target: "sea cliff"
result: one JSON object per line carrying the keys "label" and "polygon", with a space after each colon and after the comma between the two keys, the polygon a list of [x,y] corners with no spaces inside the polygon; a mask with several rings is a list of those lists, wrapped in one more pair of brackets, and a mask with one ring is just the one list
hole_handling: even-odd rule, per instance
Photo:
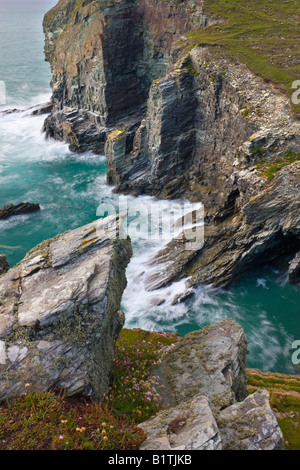
{"label": "sea cliff", "polygon": [[[267,42],[259,51],[255,45],[265,30],[250,29],[247,45],[242,21],[260,24],[260,17],[251,3],[250,12],[242,7],[239,19],[235,17],[234,4],[223,9],[229,18],[227,22],[210,0],[198,2],[191,1],[149,0],[87,1],[61,0],[44,18],[46,60],[50,62],[52,71],[53,109],[43,125],[47,136],[69,142],[71,149],[79,152],[89,149],[106,154],[108,166],[107,182],[114,186],[114,191],[136,195],[148,194],[161,198],[186,198],[204,203],[206,234],[204,246],[192,253],[187,251],[175,239],[153,262],[170,261],[156,281],[150,280],[149,286],[156,288],[184,277],[190,278],[186,289],[202,282],[226,286],[256,265],[285,260],[286,269],[299,250],[299,191],[300,127],[297,110],[286,90],[288,85],[292,91],[294,73],[288,76],[288,63],[274,59]],[[273,22],[268,31],[274,42],[273,49],[280,49],[275,26],[290,25],[289,18],[295,12],[291,4],[289,13],[277,5],[265,7]],[[242,48],[234,50],[226,29],[233,22]],[[293,26],[281,32],[293,53]],[[296,56],[292,55],[294,71],[300,66]],[[297,269],[290,276],[293,282],[298,282]],[[253,59],[253,52],[265,65]]]}

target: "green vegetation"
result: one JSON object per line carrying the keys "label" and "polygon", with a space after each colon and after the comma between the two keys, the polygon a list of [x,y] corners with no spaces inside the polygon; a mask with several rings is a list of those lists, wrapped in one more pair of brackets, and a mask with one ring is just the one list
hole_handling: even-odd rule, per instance
{"label": "green vegetation", "polygon": [[[193,43],[222,46],[226,51],[246,64],[252,71],[277,84],[280,88],[291,96],[295,90],[291,89],[293,82],[300,79],[300,39],[299,32],[300,12],[298,0],[250,0],[243,2],[239,0],[207,0],[205,7],[208,11],[224,18],[224,22],[192,32],[187,35]],[[300,116],[300,104],[292,104],[296,115]]]}
{"label": "green vegetation", "polygon": [[[269,180],[273,179],[277,172],[284,167],[293,163],[300,160],[300,153],[296,153],[291,151],[287,151],[282,158],[281,157],[265,160],[259,160],[256,166],[259,171],[259,176],[266,176]],[[262,153],[256,153],[260,156],[262,156]],[[254,150],[259,150],[258,148]]]}
{"label": "green vegetation", "polygon": [[76,0],[74,11],[78,11],[82,8],[83,2],[83,0]]}
{"label": "green vegetation", "polygon": [[[160,405],[159,398],[154,389],[155,384],[146,379],[148,374],[164,354],[165,349],[171,346],[179,340],[179,336],[171,333],[163,333],[151,332],[138,329],[133,330],[123,329],[116,346],[112,383],[109,393],[101,405],[95,403],[91,400],[74,397],[68,398],[60,391],[39,392],[31,389],[30,383],[25,386],[24,394],[0,405],[0,450],[137,450],[145,438],[143,431],[136,426],[147,419],[158,411]],[[286,449],[300,449],[300,377],[268,372],[264,373],[255,369],[248,369],[248,392],[252,393],[262,388],[267,389],[270,393],[270,403],[283,432]]]}
{"label": "green vegetation", "polygon": [[148,332],[141,330],[128,330],[124,329],[117,344],[113,375],[114,377],[114,382],[110,396],[110,401],[111,407],[116,415],[133,419],[137,422],[142,422],[154,415],[160,408],[160,398],[155,389],[156,381],[152,379],[147,378],[151,370],[160,358],[164,347],[170,345],[178,340],[178,336],[173,334],[161,334],[153,332]]}
{"label": "green vegetation", "polygon": [[78,399],[65,398],[62,394],[51,392],[24,391],[24,395],[14,399],[0,406],[0,450],[69,450],[73,449],[82,450],[111,450],[118,449],[122,450],[138,448],[144,437],[142,432],[136,428],[135,423],[116,418],[108,407],[98,405],[90,401],[84,402]]}
{"label": "green vegetation", "polygon": [[284,445],[286,450],[300,450],[300,435],[299,431],[300,427],[300,376],[291,376],[283,374],[266,372],[264,373],[258,370],[252,369],[247,369],[248,381],[248,387],[250,394],[262,388],[267,389],[270,393],[270,405],[275,414],[284,437]]}
{"label": "green vegetation", "polygon": [[137,428],[137,423],[144,421],[158,410],[159,398],[155,392],[152,383],[146,379],[149,372],[162,355],[164,346],[168,346],[178,340],[178,336],[173,334],[153,333],[140,330],[128,330],[124,329],[116,346],[112,386],[104,402],[100,405],[95,403],[91,400],[85,400],[78,398],[68,398],[58,391],[40,392],[33,390],[30,384],[26,384],[23,395],[6,402],[0,404],[0,450],[123,450],[138,449],[145,437],[141,429]]}

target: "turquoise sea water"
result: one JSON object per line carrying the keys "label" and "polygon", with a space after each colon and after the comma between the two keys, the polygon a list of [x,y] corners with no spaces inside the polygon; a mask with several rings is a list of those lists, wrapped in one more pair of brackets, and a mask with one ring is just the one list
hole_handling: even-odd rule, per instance
{"label": "turquoise sea water", "polygon": [[[68,229],[75,228],[95,220],[98,204],[104,201],[116,205],[118,201],[111,188],[106,185],[106,165],[104,156],[88,153],[77,155],[69,151],[65,144],[46,140],[41,132],[44,116],[31,117],[29,111],[0,116],[0,207],[6,204],[24,201],[40,203],[42,210],[38,213],[0,221],[0,252],[6,254],[12,267],[36,244]],[[300,338],[299,313],[300,289],[287,283],[286,268],[278,271],[273,267],[267,267],[250,273],[226,292],[202,286],[184,303],[171,306],[174,296],[183,290],[183,281],[154,293],[146,292],[143,271],[150,256],[163,246],[160,240],[145,240],[141,237],[133,241],[134,255],[127,271],[128,285],[124,293],[122,304],[127,320],[126,326],[186,333],[227,317],[233,318],[243,326],[249,342],[248,366],[268,370],[298,374],[300,370],[293,366],[291,359],[293,341]],[[15,108],[21,109],[47,101],[50,97],[50,66],[44,62],[42,24],[43,14],[55,4],[55,0],[0,0],[0,78],[6,85],[7,99],[0,109]],[[159,203],[152,198],[144,196],[137,199],[148,207],[159,207]],[[165,301],[157,307],[157,299]]]}

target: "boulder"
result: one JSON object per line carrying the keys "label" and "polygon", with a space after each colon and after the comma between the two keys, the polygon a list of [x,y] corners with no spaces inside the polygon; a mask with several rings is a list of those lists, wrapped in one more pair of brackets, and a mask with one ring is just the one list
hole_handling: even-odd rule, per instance
{"label": "boulder", "polygon": [[12,216],[16,216],[34,212],[40,210],[40,208],[39,204],[25,202],[23,203],[14,204],[10,204],[3,206],[0,210],[0,220],[8,218]]}
{"label": "boulder", "polygon": [[246,343],[242,328],[232,320],[228,319],[187,335],[165,351],[165,355],[155,372],[160,385],[159,391],[164,409],[154,417],[139,425],[147,436],[139,450],[230,450],[274,450],[281,449],[283,444],[283,436],[269,402],[269,391],[262,389],[248,396],[246,385],[245,362]]}
{"label": "boulder", "polygon": [[172,409],[161,412],[155,417],[140,425],[141,429],[147,434],[147,438],[140,447],[140,450],[221,450],[222,448],[219,431],[214,417],[209,405],[208,400],[205,396],[199,396]]}
{"label": "boulder", "polygon": [[58,236],[39,245],[29,252],[21,262],[0,278],[0,400],[24,393],[27,382],[39,390],[48,389],[52,386],[65,389],[67,395],[81,394],[101,399],[108,389],[114,351],[114,341],[124,324],[124,316],[120,309],[121,296],[126,285],[125,270],[132,253],[130,241],[126,236],[119,237],[119,217],[112,216]]}
{"label": "boulder", "polygon": [[5,255],[1,254],[0,255],[0,276],[4,274],[9,270],[10,266]]}
{"label": "boulder", "polygon": [[152,370],[153,375],[158,378],[158,392],[161,396],[163,404],[167,407],[174,407],[187,400],[204,394],[208,399],[211,407],[218,410],[230,405],[235,402],[243,400],[247,396],[246,383],[246,374],[245,370],[246,362],[247,344],[243,330],[237,323],[229,318],[221,322],[206,327],[201,330],[192,332],[188,334],[175,344],[173,348],[167,352],[161,363]]}
{"label": "boulder", "polygon": [[219,429],[224,450],[278,450],[282,449],[283,441],[283,436],[274,414],[270,407],[269,400],[269,392],[266,390],[262,390],[248,396],[243,402],[235,404],[221,411],[217,419]]}
{"label": "boulder", "polygon": [[206,396],[199,396],[182,403],[176,407],[159,413],[153,418],[141,424],[140,427],[147,436],[139,450],[243,450],[282,450],[283,436],[274,414],[269,405],[269,392],[264,389],[249,396],[243,401],[226,408],[214,416]]}

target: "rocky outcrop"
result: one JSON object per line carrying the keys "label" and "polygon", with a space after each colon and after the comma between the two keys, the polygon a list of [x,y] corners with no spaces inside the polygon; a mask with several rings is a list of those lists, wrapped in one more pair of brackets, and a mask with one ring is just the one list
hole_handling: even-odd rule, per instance
{"label": "rocky outcrop", "polygon": [[228,319],[189,334],[182,338],[167,350],[159,365],[152,372],[158,380],[158,390],[162,400],[162,404],[166,409],[140,425],[147,436],[140,449],[145,450],[224,450],[230,449],[243,450],[270,450],[281,449],[283,444],[283,436],[269,402],[269,392],[263,389],[247,396],[246,374],[245,370],[246,360],[246,341],[242,328],[232,320]]}
{"label": "rocky outcrop", "polygon": [[81,394],[101,399],[103,394],[107,392],[114,351],[114,341],[123,325],[124,317],[120,309],[121,296],[126,285],[125,270],[131,255],[131,245],[126,236],[119,239],[119,217],[109,217],[45,241],[29,252],[21,262],[0,278],[0,400],[24,393],[26,382],[40,390],[54,386],[65,389],[67,395]]}
{"label": "rocky outcrop", "polygon": [[186,250],[186,240],[174,240],[152,260],[152,264],[158,265],[157,274],[149,277],[148,281],[150,290],[158,288],[182,277],[188,277],[187,287],[195,286],[201,283],[211,283],[217,286],[226,286],[248,270],[254,267],[281,259],[285,256],[298,251],[300,242],[300,201],[298,196],[300,188],[300,163],[296,162],[285,167],[277,174],[269,185],[255,197],[251,198],[241,211],[231,218],[221,222],[213,221],[205,225],[205,239],[204,246],[199,250],[192,251]]}
{"label": "rocky outcrop", "polygon": [[197,103],[194,87],[194,78],[188,68],[191,63],[187,60],[183,60],[177,68],[166,77],[159,80],[155,80],[151,86],[148,101],[147,113],[140,126],[134,138],[132,152],[126,155],[126,147],[123,151],[123,155],[117,158],[122,161],[122,166],[108,168],[108,182],[113,181],[118,191],[136,194],[147,193],[162,197],[178,196],[185,193],[190,176],[187,171],[193,163],[196,139],[195,114]]}
{"label": "rocky outcrop", "polygon": [[14,113],[19,113],[30,112],[30,115],[33,116],[39,115],[48,114],[51,112],[52,108],[52,103],[50,102],[46,102],[48,103],[43,103],[36,106],[32,106],[28,108],[24,109],[19,109],[15,108],[11,109],[7,109],[3,111],[0,111],[0,115],[8,115]]}
{"label": "rocky outcrop", "polygon": [[269,391],[263,390],[248,396],[243,402],[235,404],[221,411],[217,419],[224,450],[281,450],[283,444],[281,431],[274,414],[270,407],[269,400]]}
{"label": "rocky outcrop", "polygon": [[243,400],[247,394],[246,387],[246,375],[245,371],[246,361],[247,345],[243,329],[233,320],[227,319],[219,323],[209,326],[201,330],[189,333],[178,342],[157,367],[153,368],[153,375],[158,378],[158,391],[162,399],[162,403],[167,407],[175,406],[193,397],[204,395],[208,398],[210,405],[216,409],[220,409],[230,405],[237,400]]}
{"label": "rocky outcrop", "polygon": [[31,213],[40,210],[40,208],[39,204],[37,204],[25,202],[25,203],[14,204],[10,204],[3,206],[0,210],[0,220],[15,216]]}
{"label": "rocky outcrop", "polygon": [[34,116],[48,114],[52,111],[53,106],[51,102],[47,102],[37,106],[31,113],[32,116]]}
{"label": "rocky outcrop", "polygon": [[5,255],[1,255],[0,253],[0,276],[4,274],[9,270],[10,266]]}
{"label": "rocky outcrop", "polygon": [[243,401],[226,408],[215,418],[205,396],[200,396],[169,410],[160,413],[140,426],[147,436],[139,450],[186,450],[281,450],[283,445],[283,436],[275,416],[269,405],[269,393],[264,390],[250,395]]}

